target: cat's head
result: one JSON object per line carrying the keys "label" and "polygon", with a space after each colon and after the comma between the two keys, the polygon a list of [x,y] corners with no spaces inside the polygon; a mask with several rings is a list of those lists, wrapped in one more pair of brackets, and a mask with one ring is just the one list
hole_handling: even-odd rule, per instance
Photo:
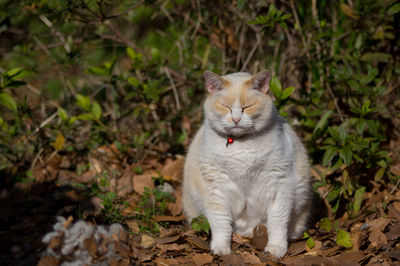
{"label": "cat's head", "polygon": [[237,73],[221,76],[209,71],[205,71],[204,75],[206,87],[209,93],[210,93],[205,102],[204,107],[206,119],[213,129],[221,134],[234,136],[238,137],[249,134],[253,134],[265,129],[270,121],[271,115],[275,110],[271,97],[267,93],[269,88],[270,78],[269,70],[264,70],[252,76],[248,73]]}

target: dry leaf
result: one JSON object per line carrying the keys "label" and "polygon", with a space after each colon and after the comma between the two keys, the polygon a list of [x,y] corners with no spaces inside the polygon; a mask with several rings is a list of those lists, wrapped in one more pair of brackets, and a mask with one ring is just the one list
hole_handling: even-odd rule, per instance
{"label": "dry leaf", "polygon": [[354,19],[358,19],[359,18],[355,11],[348,5],[344,3],[341,3],[340,7],[344,14]]}
{"label": "dry leaf", "polygon": [[92,257],[96,257],[97,255],[97,245],[95,239],[93,237],[89,237],[91,238],[84,239],[83,244],[84,249],[86,249]]}
{"label": "dry leaf", "polygon": [[213,261],[213,256],[208,253],[199,253],[192,256],[192,259],[195,265],[198,266],[204,265]]}
{"label": "dry leaf", "polygon": [[177,222],[182,221],[186,218],[185,215],[175,216],[160,215],[156,215],[155,218],[156,222],[163,222],[167,221],[172,222]]}
{"label": "dry leaf", "polygon": [[245,242],[245,239],[240,235],[236,233],[233,233],[232,236],[232,241],[237,243],[241,245]]}
{"label": "dry leaf", "polygon": [[125,221],[131,231],[136,234],[139,234],[140,230],[139,226],[136,220],[134,219],[130,219]]}
{"label": "dry leaf", "polygon": [[191,236],[186,239],[187,241],[188,242],[192,244],[198,248],[206,250],[210,250],[210,248],[209,244],[205,241],[196,236]]}
{"label": "dry leaf", "polygon": [[146,187],[152,190],[154,187],[154,182],[153,177],[155,177],[159,175],[155,172],[153,171],[151,172],[145,173],[141,175],[135,175],[133,178],[133,190],[138,193],[138,194],[143,195],[144,189]]}
{"label": "dry leaf", "polygon": [[52,256],[44,256],[46,257],[42,257],[38,263],[38,266],[56,266],[60,265],[60,259],[57,258]]}
{"label": "dry leaf", "polygon": [[261,264],[261,260],[256,255],[246,251],[242,252],[238,251],[237,253],[242,257],[245,263],[248,263],[253,265],[256,264]]}
{"label": "dry leaf", "polygon": [[119,198],[124,197],[132,192],[132,181],[133,173],[128,171],[126,171],[118,181],[117,187],[117,191],[118,195]]}
{"label": "dry leaf", "polygon": [[63,147],[65,142],[65,138],[61,132],[59,132],[55,140],[51,145],[55,148],[55,150],[59,151],[62,150]]}
{"label": "dry leaf", "polygon": [[48,247],[54,251],[57,252],[61,249],[63,238],[63,233],[62,231],[62,235],[58,236],[54,236],[50,241]]}
{"label": "dry leaf", "polygon": [[172,202],[168,203],[167,207],[169,211],[170,211],[173,216],[177,216],[181,214],[183,209],[182,197],[181,196],[177,196],[175,201],[174,203]]}
{"label": "dry leaf", "polygon": [[229,254],[231,255],[223,255],[221,256],[222,262],[220,265],[229,265],[236,266],[245,265],[245,263],[243,259],[239,256],[234,254]]}
{"label": "dry leaf", "polygon": [[371,247],[379,247],[387,244],[387,240],[386,236],[382,231],[377,228],[371,228],[371,232],[369,236],[369,240],[371,243]]}
{"label": "dry leaf", "polygon": [[180,237],[179,235],[175,235],[175,236],[160,238],[159,238],[155,241],[159,244],[164,244],[171,243],[177,241]]}

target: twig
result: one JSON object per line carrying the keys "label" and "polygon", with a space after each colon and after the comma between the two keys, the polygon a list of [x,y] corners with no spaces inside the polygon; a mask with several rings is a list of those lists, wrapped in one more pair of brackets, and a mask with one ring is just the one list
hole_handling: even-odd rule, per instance
{"label": "twig", "polygon": [[304,38],[302,29],[299,18],[297,14],[296,8],[295,8],[293,0],[291,0],[290,3],[290,4],[293,14],[295,21],[299,28],[300,34],[300,35],[304,48],[304,50],[307,46],[306,47],[306,42]]}
{"label": "twig", "polygon": [[32,37],[34,40],[38,45],[45,53],[48,56],[53,59],[51,56],[51,53],[50,52],[44,44],[34,35]]}
{"label": "twig", "polygon": [[40,131],[40,129],[47,125],[49,123],[58,115],[58,112],[54,112],[54,113],[41,123],[28,137],[24,142],[25,145],[29,140],[30,140],[33,135]]}
{"label": "twig", "polygon": [[397,189],[400,182],[400,178],[398,178],[397,182],[389,194],[390,195],[387,195],[384,199],[385,202],[389,196],[393,194],[396,189]]}
{"label": "twig", "polygon": [[241,69],[241,71],[245,71],[246,68],[253,55],[256,50],[258,46],[261,42],[261,36],[258,34],[256,35],[257,41],[250,52],[248,56]]}
{"label": "twig", "polygon": [[168,69],[169,68],[165,66],[164,69],[166,75],[170,82],[172,88],[176,103],[177,110],[179,111],[181,108],[178,92],[174,82],[172,78]]}

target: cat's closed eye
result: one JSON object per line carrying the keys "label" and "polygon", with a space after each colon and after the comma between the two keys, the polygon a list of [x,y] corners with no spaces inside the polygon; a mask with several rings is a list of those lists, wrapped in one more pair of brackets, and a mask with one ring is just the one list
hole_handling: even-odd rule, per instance
{"label": "cat's closed eye", "polygon": [[229,109],[230,112],[232,112],[231,106],[228,105],[224,103],[220,102],[218,102],[218,104],[227,109]]}

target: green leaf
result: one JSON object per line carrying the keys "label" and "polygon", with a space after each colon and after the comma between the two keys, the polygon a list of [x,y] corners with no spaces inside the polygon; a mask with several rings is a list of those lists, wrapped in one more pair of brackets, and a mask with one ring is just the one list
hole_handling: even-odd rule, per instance
{"label": "green leaf", "polygon": [[315,244],[313,238],[311,237],[309,237],[306,242],[308,247],[311,249],[314,248]]}
{"label": "green leaf", "polygon": [[351,164],[352,158],[352,152],[350,146],[347,145],[347,146],[342,147],[340,150],[340,156],[343,160],[346,165],[349,166]]}
{"label": "green leaf", "polygon": [[336,238],[336,243],[340,246],[347,248],[351,248],[353,246],[349,233],[341,229],[339,229]]}
{"label": "green leaf", "polygon": [[393,5],[388,9],[388,15],[393,15],[399,12],[400,12],[400,3],[397,3]]}
{"label": "green leaf", "polygon": [[328,120],[332,112],[333,111],[329,110],[323,115],[316,125],[313,132],[313,135],[316,135],[316,133],[321,131],[327,126],[328,122]]}
{"label": "green leaf", "polygon": [[99,120],[101,116],[102,112],[100,105],[96,102],[94,101],[91,108],[91,112],[96,119],[97,120]]}
{"label": "green leaf", "polygon": [[305,239],[309,237],[310,237],[308,233],[306,232],[304,232],[303,235],[303,239]]}
{"label": "green leaf", "polygon": [[341,190],[341,188],[340,187],[332,189],[327,195],[326,198],[328,201],[329,202],[331,202],[338,198],[340,194]]}
{"label": "green leaf", "polygon": [[354,213],[356,213],[360,210],[363,198],[363,196],[365,192],[365,187],[361,187],[359,188],[358,188],[356,192],[355,192],[353,205],[353,209]]}
{"label": "green leaf", "polygon": [[380,62],[389,62],[389,61],[392,57],[392,55],[391,54],[378,52],[374,53],[373,53],[368,52],[363,55],[362,55],[360,59],[363,61],[371,62],[375,61]]}
{"label": "green leaf", "polygon": [[336,154],[337,150],[337,148],[333,146],[330,146],[326,151],[323,156],[322,161],[322,165],[324,166],[328,166],[328,165],[332,160]]}
{"label": "green leaf", "polygon": [[273,94],[277,100],[279,100],[281,99],[282,91],[282,87],[280,82],[278,78],[276,77],[272,77],[270,84],[270,88]]}
{"label": "green leaf", "polygon": [[9,77],[11,78],[21,73],[22,71],[22,69],[20,68],[11,68],[13,69],[9,69],[5,74]]}
{"label": "green leaf", "polygon": [[89,73],[103,76],[107,76],[108,74],[108,73],[107,69],[106,69],[99,67],[91,67],[93,68],[90,68],[85,72]]}
{"label": "green leaf", "polygon": [[128,80],[129,83],[134,86],[137,87],[139,86],[139,82],[137,78],[133,77],[129,77]]}
{"label": "green leaf", "polygon": [[295,90],[295,88],[293,87],[289,87],[285,89],[282,93],[281,99],[283,100],[287,98],[291,95],[292,95]]}
{"label": "green leaf", "polygon": [[330,232],[332,228],[332,224],[329,218],[325,217],[321,219],[320,224],[320,229],[324,230],[326,232]]}
{"label": "green leaf", "polygon": [[87,111],[89,111],[91,107],[90,100],[91,99],[87,96],[83,96],[85,95],[78,94],[77,96],[76,94],[77,105],[83,109]]}
{"label": "green leaf", "polygon": [[375,181],[379,181],[383,176],[386,171],[386,168],[383,167],[381,168],[375,173],[374,178]]}
{"label": "green leaf", "polygon": [[238,0],[237,3],[237,8],[239,9],[243,9],[246,3],[246,0]]}
{"label": "green leaf", "polygon": [[193,229],[194,230],[198,232],[204,232],[208,234],[209,234],[210,226],[207,219],[204,215],[200,215],[192,220],[191,224]]}
{"label": "green leaf", "polygon": [[1,92],[3,93],[0,93],[0,104],[2,104],[7,107],[11,110],[15,112],[19,111],[18,110],[17,102],[14,99],[11,95],[5,92]]}
{"label": "green leaf", "polygon": [[339,197],[336,202],[334,206],[332,208],[332,212],[335,213],[336,213],[337,210],[339,206],[340,202],[340,197]]}
{"label": "green leaf", "polygon": [[59,107],[57,111],[58,112],[58,116],[59,116],[62,122],[67,122],[68,120],[68,115],[66,111],[66,110],[61,107]]}
{"label": "green leaf", "polygon": [[79,119],[82,120],[87,120],[91,121],[96,119],[95,118],[92,113],[85,113],[83,114],[82,114],[76,117]]}

